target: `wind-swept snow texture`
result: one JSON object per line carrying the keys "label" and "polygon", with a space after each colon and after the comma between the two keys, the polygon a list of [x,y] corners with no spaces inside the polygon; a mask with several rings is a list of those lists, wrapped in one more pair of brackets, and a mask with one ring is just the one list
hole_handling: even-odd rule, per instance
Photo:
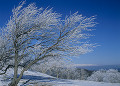
{"label": "wind-swept snow texture", "polygon": [[[24,74],[24,75],[21,80],[19,84],[17,85],[20,86],[44,86],[42,85],[49,86],[120,86],[120,83],[112,83],[98,82],[91,81],[77,80],[73,80],[61,79],[57,79],[53,77],[46,74],[41,73],[37,72],[30,71],[26,71]],[[3,80],[3,75],[1,75],[0,78],[0,86],[8,86],[6,85],[11,82],[10,81],[9,79]],[[13,76],[13,71],[11,68],[7,73],[6,77],[10,77]],[[4,77],[5,79],[5,74]]]}

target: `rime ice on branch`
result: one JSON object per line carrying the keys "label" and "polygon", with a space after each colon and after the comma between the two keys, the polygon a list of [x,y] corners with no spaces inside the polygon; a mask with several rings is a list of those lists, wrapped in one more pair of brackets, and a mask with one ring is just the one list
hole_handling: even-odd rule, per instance
{"label": "rime ice on branch", "polygon": [[[67,16],[66,15],[65,19],[61,19],[61,15],[58,13],[52,11],[54,10],[47,8],[45,9],[41,8],[37,8],[35,4],[34,3],[30,4],[26,7],[22,6],[26,3],[25,2],[21,2],[18,7],[14,8],[12,11],[12,15],[6,26],[2,29],[1,33],[0,38],[3,38],[5,42],[6,42],[4,46],[1,43],[0,48],[4,48],[5,52],[1,51],[0,54],[2,56],[2,60],[1,58],[0,61],[4,60],[4,55],[6,59],[4,62],[9,65],[9,63],[11,63],[13,68],[14,68],[14,77],[12,82],[9,86],[16,86],[16,84],[18,84],[20,80],[23,75],[24,71],[28,70],[32,65],[46,58],[46,59],[53,58],[64,57],[68,59],[68,57],[77,56],[92,51],[92,48],[95,47],[94,44],[89,44],[88,41],[84,41],[91,36],[91,35],[86,32],[91,31],[92,31],[91,27],[93,27],[97,24],[94,21],[95,17],[93,16],[88,18],[78,14],[78,12],[75,13]],[[17,79],[18,69],[19,65],[20,66],[24,67],[19,77]]]}

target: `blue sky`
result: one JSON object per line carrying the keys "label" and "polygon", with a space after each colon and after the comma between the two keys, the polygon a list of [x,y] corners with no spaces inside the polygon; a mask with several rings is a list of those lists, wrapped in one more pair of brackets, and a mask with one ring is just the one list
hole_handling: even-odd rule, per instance
{"label": "blue sky", "polygon": [[[63,17],[70,14],[70,12],[73,13],[77,11],[84,16],[91,17],[89,16],[97,15],[96,18],[96,22],[100,23],[95,27],[96,30],[91,33],[95,35],[95,36],[90,39],[90,42],[93,43],[97,43],[102,46],[100,46],[94,49],[94,51],[90,53],[83,55],[82,55],[78,58],[73,58],[73,61],[78,64],[120,64],[120,0],[26,0],[26,4],[28,4],[34,2],[36,3],[37,7],[41,7],[45,8],[49,6],[49,7],[53,7],[53,10],[63,15]],[[15,7],[13,6],[17,6],[21,0],[0,0],[0,27],[4,26],[7,22],[9,18],[12,14],[11,10]]]}

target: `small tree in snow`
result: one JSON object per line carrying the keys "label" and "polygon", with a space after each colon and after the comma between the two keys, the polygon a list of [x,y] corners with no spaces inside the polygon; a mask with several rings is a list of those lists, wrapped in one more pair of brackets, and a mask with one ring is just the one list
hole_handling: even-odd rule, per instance
{"label": "small tree in snow", "polygon": [[95,81],[102,82],[105,74],[107,72],[104,70],[100,70],[95,72],[89,77],[88,76],[88,80]]}
{"label": "small tree in snow", "polygon": [[111,69],[105,72],[107,73],[104,75],[103,81],[106,82],[116,83],[120,83],[120,72],[119,74],[118,70]]}
{"label": "small tree in snow", "polygon": [[107,70],[101,70],[94,72],[89,78],[88,76],[88,80],[102,82],[107,82],[116,83],[120,83],[120,74],[117,70],[113,69],[108,69],[110,70],[105,71]]}
{"label": "small tree in snow", "polygon": [[[9,63],[10,59],[9,61],[10,57],[12,62],[13,60],[14,76],[12,82],[8,85],[11,86],[17,86],[20,80],[23,75],[24,71],[28,70],[32,65],[46,58],[51,57],[65,57],[78,56],[82,54],[84,54],[91,51],[93,46],[95,45],[91,44],[81,39],[85,39],[89,38],[90,35],[86,33],[86,31],[90,31],[92,30],[88,28],[95,26],[96,23],[94,21],[94,16],[90,17],[91,18],[83,17],[84,16],[78,14],[78,12],[75,13],[64,18],[66,19],[62,20],[61,18],[61,15],[57,13],[52,11],[52,9],[49,9],[37,8],[34,3],[30,4],[26,7],[23,7],[23,6],[25,2],[23,2],[19,4],[19,6],[13,9],[12,12],[13,13],[9,20],[7,24],[2,30],[0,33],[1,34],[3,34],[0,38],[4,38],[7,43],[8,44],[4,45],[8,47],[4,49],[7,51],[8,56],[6,56],[8,60],[7,60]],[[17,77],[18,74],[18,70],[19,66],[23,66],[24,67],[19,76]],[[6,53],[5,53],[2,55],[6,55]],[[6,70],[8,67],[4,70],[6,71]],[[1,44],[0,46],[1,48]]]}

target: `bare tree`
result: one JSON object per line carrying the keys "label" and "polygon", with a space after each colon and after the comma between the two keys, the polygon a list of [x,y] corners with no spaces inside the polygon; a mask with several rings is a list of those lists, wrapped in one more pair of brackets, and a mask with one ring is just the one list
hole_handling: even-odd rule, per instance
{"label": "bare tree", "polygon": [[[6,45],[9,56],[11,56],[11,60],[13,63],[14,72],[14,76],[12,82],[8,85],[11,86],[17,86],[20,80],[23,75],[24,71],[28,70],[32,65],[46,58],[53,57],[60,57],[65,58],[74,56],[78,56],[86,53],[92,51],[92,47],[94,47],[94,44],[90,44],[84,40],[90,37],[90,35],[86,32],[91,31],[93,30],[89,28],[95,26],[96,24],[94,21],[94,16],[90,17],[91,18],[83,17],[84,16],[78,14],[78,12],[75,13],[71,15],[65,17],[65,19],[61,19],[61,15],[57,13],[52,11],[52,9],[48,9],[48,8],[45,9],[41,8],[37,8],[34,3],[30,4],[26,7],[23,7],[23,6],[25,2],[23,2],[19,4],[19,6],[13,9],[12,12],[13,13],[9,20],[7,24],[2,30],[0,33],[3,33],[3,37],[7,43]],[[20,77],[17,77],[18,73],[18,68],[19,66],[23,66],[24,67],[19,76]]]}

